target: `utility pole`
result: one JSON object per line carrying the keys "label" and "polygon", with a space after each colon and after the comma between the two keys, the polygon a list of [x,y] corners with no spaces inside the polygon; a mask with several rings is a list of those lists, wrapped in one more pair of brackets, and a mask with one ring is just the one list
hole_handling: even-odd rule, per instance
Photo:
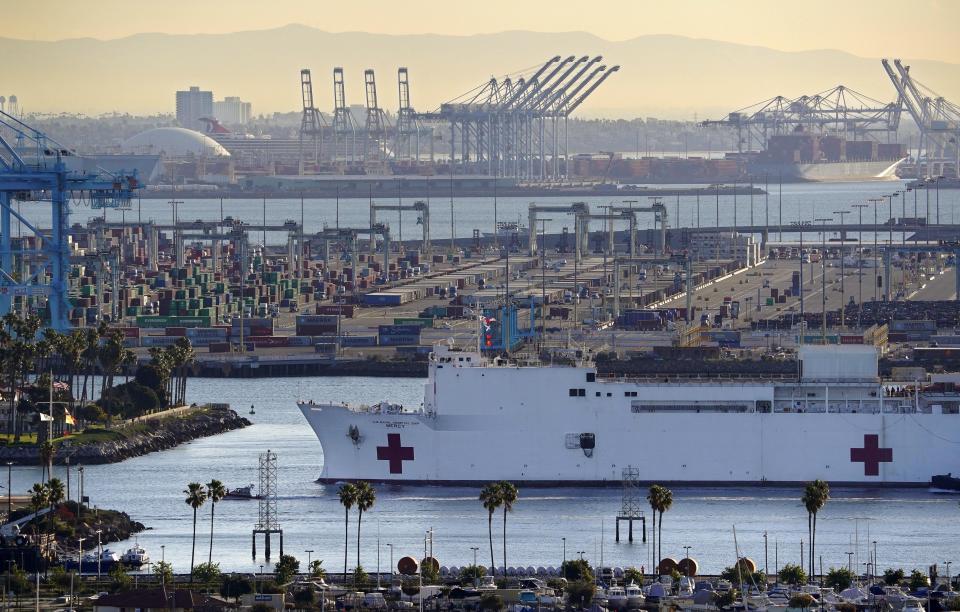
{"label": "utility pole", "polygon": [[821,236],[822,240],[821,253],[821,262],[822,296],[822,334],[821,343],[826,346],[826,333],[827,325],[826,321],[827,317],[826,308],[826,258],[825,254],[826,248],[826,223],[833,220],[830,218],[818,218],[814,220],[821,223]]}
{"label": "utility pole", "polygon": [[845,296],[845,266],[844,261],[845,245],[846,241],[845,236],[845,230],[841,228],[844,224],[845,216],[852,211],[834,211],[834,214],[840,215],[840,221],[841,229],[840,233],[841,243],[840,253],[841,265],[841,304],[840,313],[841,313],[840,326],[842,330],[845,326],[845,307],[846,303]]}
{"label": "utility pole", "polygon": [[883,198],[872,198],[867,201],[873,204],[874,212],[874,246],[873,251],[874,267],[874,271],[877,276],[874,280],[873,284],[875,294],[874,301],[878,301],[879,297],[879,290],[877,280],[879,278],[878,255],[878,237],[879,233],[878,214],[878,209],[879,205],[883,200]]}
{"label": "utility pole", "polygon": [[861,324],[861,316],[863,307],[862,278],[863,280],[862,269],[863,252],[862,229],[862,210],[868,206],[867,204],[855,204],[851,207],[858,209],[858,224],[860,228],[858,232],[858,244],[859,248],[858,259],[858,283],[859,287],[858,300],[859,304],[858,309],[858,316],[857,327],[859,328]]}
{"label": "utility pole", "polygon": [[799,346],[804,343],[805,324],[804,289],[803,264],[803,228],[810,225],[811,221],[797,221],[795,222],[790,222],[790,225],[799,229],[799,234],[800,242],[798,258],[800,278],[799,286],[800,294],[800,313],[801,323],[800,321]]}

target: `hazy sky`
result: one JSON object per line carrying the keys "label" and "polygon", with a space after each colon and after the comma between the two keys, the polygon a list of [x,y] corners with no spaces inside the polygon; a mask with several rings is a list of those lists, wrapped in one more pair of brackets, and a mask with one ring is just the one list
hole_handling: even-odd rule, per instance
{"label": "hazy sky", "polygon": [[404,2],[372,0],[86,0],[2,0],[3,14],[0,27],[1,37],[43,40],[83,37],[110,39],[142,32],[187,33],[220,33],[271,28],[291,23],[300,23],[329,31],[364,31],[389,34],[430,33],[465,35],[522,29],[548,32],[581,30],[615,41],[648,34],[671,34],[764,46],[782,50],[838,49],[866,57],[901,56],[960,62],[960,40],[955,31],[960,19],[960,2],[953,0],[808,0],[793,2],[733,0],[612,0],[588,2],[565,0],[471,0],[463,3],[446,0],[408,0]]}

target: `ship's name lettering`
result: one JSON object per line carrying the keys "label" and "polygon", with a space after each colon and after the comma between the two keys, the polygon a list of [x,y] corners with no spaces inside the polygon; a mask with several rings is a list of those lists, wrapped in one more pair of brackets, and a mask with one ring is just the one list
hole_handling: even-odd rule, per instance
{"label": "ship's name lettering", "polygon": [[408,423],[400,422],[377,421],[373,421],[377,424],[381,424],[388,428],[404,428]]}

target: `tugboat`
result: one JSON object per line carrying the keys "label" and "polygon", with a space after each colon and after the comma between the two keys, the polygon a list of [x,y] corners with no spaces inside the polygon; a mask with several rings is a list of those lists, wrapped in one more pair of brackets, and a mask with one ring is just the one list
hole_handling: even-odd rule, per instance
{"label": "tugboat", "polygon": [[135,542],[134,546],[130,548],[121,556],[120,560],[125,566],[129,566],[135,568],[139,568],[150,563],[150,558],[145,549],[136,542]]}
{"label": "tugboat", "polygon": [[250,485],[229,490],[223,499],[245,500],[261,499],[261,495],[253,493],[254,484],[250,484]]}
{"label": "tugboat", "polygon": [[960,494],[960,477],[953,477],[951,472],[944,475],[934,475],[931,479],[930,492],[935,493],[956,494]]}

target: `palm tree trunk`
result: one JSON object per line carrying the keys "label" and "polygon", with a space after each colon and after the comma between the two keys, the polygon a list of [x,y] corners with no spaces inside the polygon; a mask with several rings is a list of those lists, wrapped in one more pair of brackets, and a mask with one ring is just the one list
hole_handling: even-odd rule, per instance
{"label": "palm tree trunk", "polygon": [[811,541],[811,577],[814,576],[816,568],[815,557],[815,550],[816,528],[817,515],[815,512],[813,515],[813,527]]}
{"label": "palm tree trunk", "polygon": [[506,532],[507,512],[506,507],[504,507],[503,518],[503,549],[504,567],[506,570],[507,564],[507,547],[506,543],[507,541]]}
{"label": "palm tree trunk", "polygon": [[358,517],[357,540],[357,567],[361,566],[360,560],[361,530],[361,525],[363,509],[358,507]]}
{"label": "palm tree trunk", "polygon": [[658,544],[658,551],[657,555],[658,559],[658,571],[662,555],[662,531],[663,513],[662,509],[659,514],[658,529],[658,538],[657,536]]}
{"label": "palm tree trunk", "polygon": [[194,507],[193,520],[193,535],[192,542],[191,561],[191,565],[190,582],[193,583],[193,574],[195,558],[196,529],[197,521],[197,509],[198,508]]}
{"label": "palm tree trunk", "polygon": [[212,564],[213,533],[214,521],[215,503],[211,497],[211,518],[210,535],[210,539],[208,557],[208,565]]}
{"label": "palm tree trunk", "polygon": [[347,507],[345,510],[345,542],[344,565],[344,584],[346,584],[347,575],[348,559],[348,555],[349,539],[348,535],[349,517],[349,510]]}
{"label": "palm tree trunk", "polygon": [[[657,542],[656,533],[656,510],[653,510],[652,515],[652,524],[651,528],[652,544],[652,551],[656,551],[656,540]],[[651,568],[651,573],[654,577],[656,579],[658,564],[659,563],[655,563],[653,568]]]}
{"label": "palm tree trunk", "polygon": [[496,573],[494,556],[492,540],[492,519],[493,513],[491,510],[488,514],[488,530],[489,542],[491,558],[491,575],[495,577]]}
{"label": "palm tree trunk", "polygon": [[[811,546],[812,542],[812,513],[808,512],[808,557],[812,557],[812,550]],[[807,569],[812,577],[812,561],[808,560]]]}

